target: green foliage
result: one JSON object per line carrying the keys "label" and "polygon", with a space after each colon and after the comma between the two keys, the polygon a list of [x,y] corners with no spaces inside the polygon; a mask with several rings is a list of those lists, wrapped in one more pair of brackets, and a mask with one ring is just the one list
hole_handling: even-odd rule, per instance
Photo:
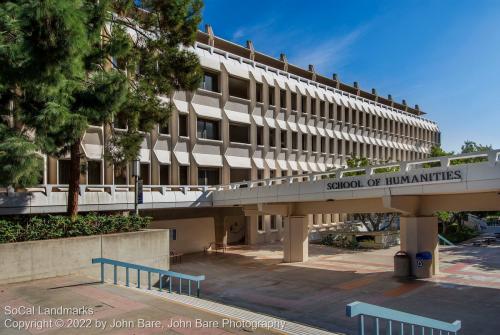
{"label": "green foliage", "polygon": [[19,133],[0,123],[0,186],[6,186],[10,185],[14,187],[39,183],[42,179],[43,167],[43,158],[36,153],[36,146],[26,135]]}
{"label": "green foliage", "polygon": [[475,237],[479,235],[480,234],[476,231],[466,226],[457,223],[453,223],[447,227],[446,232],[442,235],[452,243],[459,243],[470,239]]}
{"label": "green foliage", "polygon": [[195,90],[199,85],[202,75],[197,55],[184,48],[194,44],[197,28],[201,21],[202,2],[198,0],[147,0],[139,2],[147,11],[136,8],[134,0],[21,0],[0,2],[0,115],[7,115],[0,123],[11,129],[11,133],[1,128],[0,162],[21,162],[15,172],[10,165],[4,167],[0,182],[5,185],[29,186],[37,183],[39,160],[33,153],[37,151],[45,155],[61,156],[70,153],[71,169],[68,196],[68,212],[76,219],[79,180],[77,168],[81,165],[80,144],[89,125],[109,124],[120,116],[125,122],[129,131],[113,133],[106,151],[106,158],[122,165],[138,157],[143,134],[152,130],[156,123],[166,124],[173,105],[158,97],[170,97],[175,90]]}
{"label": "green foliage", "polygon": [[359,244],[356,239],[351,238],[349,235],[341,234],[334,235],[332,234],[328,234],[328,235],[322,238],[321,244],[323,245],[336,247],[340,248],[351,249],[357,249],[359,248]]}
{"label": "green foliage", "polygon": [[57,215],[37,216],[28,218],[24,217],[15,217],[7,219],[0,219],[0,243],[50,239],[113,233],[138,231],[147,227],[151,221],[150,217],[112,215],[100,215],[91,213],[83,216],[78,216],[76,220],[72,221],[68,216]]}

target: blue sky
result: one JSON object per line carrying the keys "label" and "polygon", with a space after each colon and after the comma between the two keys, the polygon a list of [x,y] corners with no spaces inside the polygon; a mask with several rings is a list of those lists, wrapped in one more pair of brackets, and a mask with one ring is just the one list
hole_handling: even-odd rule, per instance
{"label": "blue sky", "polygon": [[466,139],[500,148],[500,1],[462,1],[458,0],[410,1],[270,1],[234,1],[206,0],[203,21],[212,25],[216,35],[241,44],[250,38],[257,50],[278,57],[280,53],[285,53],[290,63],[306,67],[310,64],[314,64],[318,72],[327,76],[338,73],[342,82],[351,83],[357,80],[363,89],[370,90],[373,86],[381,96],[390,94],[397,100],[406,99],[410,105],[418,104],[427,113],[426,117],[438,122],[442,132],[443,149],[457,151]]}

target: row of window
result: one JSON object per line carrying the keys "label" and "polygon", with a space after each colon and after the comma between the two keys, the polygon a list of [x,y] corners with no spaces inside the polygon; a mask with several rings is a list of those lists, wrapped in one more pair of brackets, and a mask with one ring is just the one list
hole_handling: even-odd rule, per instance
{"label": "row of window", "polygon": [[[319,105],[316,98],[310,98],[311,117],[316,117],[318,108],[320,118],[328,118],[342,123],[370,128],[374,130],[383,131],[397,135],[403,135],[425,140],[427,136],[425,129],[396,121],[382,118],[359,111],[338,105],[331,104],[319,99]],[[249,81],[229,76],[229,95],[235,97],[245,99],[249,99]],[[205,72],[203,82],[201,87],[206,90],[220,92],[219,81],[219,74],[211,72]],[[276,103],[275,98],[275,87],[268,85],[268,104],[273,107]],[[263,104],[263,85],[260,83],[256,83],[256,101]],[[287,105],[286,90],[280,89],[279,94],[280,107],[286,109]],[[297,104],[299,100],[299,95],[293,91],[291,94],[291,111],[297,111]],[[307,96],[300,96],[301,111],[306,111],[308,102]]]}
{"label": "row of window", "polygon": [[[423,154],[419,153],[402,151],[385,147],[373,146],[373,156],[382,159],[387,160],[401,157],[402,160],[409,160],[423,158]],[[85,173],[86,179],[86,183],[90,185],[100,185],[104,184],[104,166],[102,161],[96,160],[88,160]],[[220,184],[222,169],[220,168],[198,167],[198,176],[197,181],[198,185],[215,185]],[[129,170],[127,167],[115,166],[113,170],[113,179],[115,185],[127,185],[131,183],[132,179],[129,174]],[[68,184],[70,180],[70,161],[62,159],[58,161],[57,184]],[[230,183],[239,182],[251,180],[251,169],[238,168],[236,169],[230,168]],[[171,165],[160,164],[158,177],[159,185],[171,185]],[[148,163],[140,163],[140,173],[144,184],[148,185],[152,184],[151,175],[151,165]],[[190,185],[190,170],[189,166],[179,166],[178,171],[179,175],[178,184],[183,185]],[[358,152],[357,146],[353,146],[353,150],[348,155],[352,155],[366,157],[370,152],[370,147],[360,146],[360,151]],[[258,169],[257,171],[256,180],[260,180],[264,179],[264,170]],[[276,177],[276,170],[269,170],[270,178]],[[292,175],[297,175],[300,171],[292,171]]]}

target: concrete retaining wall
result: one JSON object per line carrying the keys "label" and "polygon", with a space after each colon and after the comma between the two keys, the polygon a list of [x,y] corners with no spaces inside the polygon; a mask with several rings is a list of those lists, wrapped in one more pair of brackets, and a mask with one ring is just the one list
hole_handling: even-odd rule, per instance
{"label": "concrete retaining wall", "polygon": [[171,250],[180,253],[189,253],[202,252],[210,243],[215,241],[215,231],[213,218],[209,217],[202,218],[183,219],[167,220],[154,220],[150,225],[151,228],[171,229],[176,229],[176,240],[171,240],[170,243]]}
{"label": "concrete retaining wall", "polygon": [[[0,284],[4,284],[74,274],[80,274],[90,276],[96,279],[100,278],[100,264],[91,265],[91,258],[103,257],[165,269],[169,268],[169,230],[154,229],[136,232],[57,239],[0,244]],[[113,277],[112,266],[106,266],[106,280],[112,281]],[[120,269],[117,280],[124,281],[126,271]],[[136,282],[137,275],[131,270],[130,275],[132,283]],[[141,280],[147,279],[142,273]]]}

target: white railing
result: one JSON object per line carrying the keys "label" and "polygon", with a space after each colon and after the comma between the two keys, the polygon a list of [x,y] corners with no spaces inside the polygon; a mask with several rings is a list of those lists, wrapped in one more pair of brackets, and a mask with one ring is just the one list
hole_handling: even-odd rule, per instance
{"label": "white railing", "polygon": [[[0,193],[14,194],[15,193],[42,193],[48,196],[52,193],[68,192],[69,184],[39,184],[31,187],[16,189],[10,187],[4,188],[0,188]],[[200,191],[204,192],[212,190],[216,190],[216,186],[206,185],[144,185],[143,188],[144,192],[156,191],[162,194],[164,194],[168,192],[179,191],[186,193],[190,191]],[[107,193],[112,195],[117,192],[134,192],[134,185],[124,185],[102,184],[80,184],[79,193],[81,196],[90,192],[100,192]]]}
{"label": "white railing", "polygon": [[452,323],[445,322],[424,317],[391,309],[356,301],[346,306],[346,315],[349,317],[358,317],[358,334],[362,335],[370,333],[367,331],[369,318],[372,323],[372,334],[379,334],[384,333],[389,335],[396,334],[435,334],[444,335],[457,334],[461,327],[461,321],[457,320]]}
{"label": "white railing", "polygon": [[[485,152],[481,152],[462,154],[451,156],[437,157],[433,157],[411,161],[386,163],[382,164],[374,165],[368,167],[348,168],[339,168],[328,171],[297,175],[293,176],[284,176],[254,181],[247,181],[237,182],[225,185],[216,186],[217,191],[228,190],[232,190],[242,188],[253,188],[259,186],[270,186],[280,184],[289,184],[297,182],[310,181],[314,181],[324,179],[341,179],[352,173],[358,173],[362,176],[365,175],[369,176],[379,173],[398,173],[412,171],[419,169],[426,169],[425,164],[438,163],[440,167],[450,167],[456,162],[465,159],[481,158],[486,161],[492,164],[499,162],[500,158],[500,149]],[[388,171],[378,172],[378,170],[391,169],[392,167],[395,171]]]}
{"label": "white railing", "polygon": [[195,47],[209,52],[213,55],[214,51],[227,59],[229,58],[248,65],[268,71],[272,72],[290,79],[296,77],[299,82],[307,84],[314,87],[320,88],[361,101],[369,103],[375,106],[378,106],[385,109],[424,121],[432,124],[437,127],[437,123],[424,117],[407,112],[400,109],[371,100],[359,96],[333,87],[322,84],[307,78],[292,74],[280,69],[254,61],[220,49],[208,45],[200,42],[196,42]]}

